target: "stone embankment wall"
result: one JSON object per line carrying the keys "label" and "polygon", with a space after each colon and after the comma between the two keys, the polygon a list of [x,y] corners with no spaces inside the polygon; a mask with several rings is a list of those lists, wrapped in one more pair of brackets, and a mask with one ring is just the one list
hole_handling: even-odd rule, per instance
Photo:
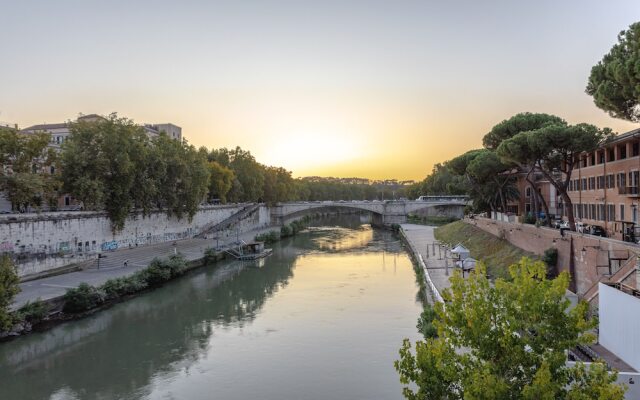
{"label": "stone embankment wall", "polygon": [[[503,222],[485,218],[465,219],[467,223],[473,224],[487,232],[507,240],[512,244],[527,251],[537,254],[542,255],[546,249],[555,247],[558,251],[558,271],[569,271],[574,278],[575,285],[574,289],[578,295],[583,295],[593,288],[604,275],[609,273],[609,265],[611,264],[613,273],[626,263],[635,263],[637,257],[640,253],[640,246],[631,243],[574,232],[565,231],[565,236],[561,236],[560,230],[527,224]],[[624,280],[625,284],[636,287],[637,277],[635,271]],[[629,260],[609,262],[610,258],[624,258]]]}
{"label": "stone embankment wall", "polygon": [[[28,214],[6,216],[0,217],[0,252],[10,254],[16,262],[21,277],[45,272],[71,264],[87,262],[96,258],[98,253],[124,248],[178,240],[193,237],[212,224],[221,222],[242,210],[248,205],[240,205],[203,206],[196,214],[191,222],[186,218],[180,219],[168,216],[162,212],[154,212],[144,218],[141,214],[132,213],[127,220],[123,230],[114,234],[111,230],[111,224],[105,213],[89,212]],[[266,226],[270,224],[269,208],[262,207],[233,224],[233,231],[228,230],[222,234],[228,236],[237,231],[241,232]]]}

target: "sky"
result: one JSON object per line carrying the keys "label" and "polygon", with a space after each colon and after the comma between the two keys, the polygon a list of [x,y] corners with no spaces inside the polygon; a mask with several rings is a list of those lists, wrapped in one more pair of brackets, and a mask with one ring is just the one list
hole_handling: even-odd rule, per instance
{"label": "sky", "polygon": [[175,123],[191,144],[211,148],[242,146],[264,164],[286,167],[295,177],[312,175],[382,179],[423,179],[434,165],[482,145],[482,138],[495,124],[521,111],[556,113],[571,123],[586,122],[624,132],[640,126],[607,116],[584,91],[591,67],[616,43],[618,33],[640,19],[640,0],[496,1],[304,1],[183,1],[0,0],[0,122],[27,127],[32,124],[63,122],[84,114],[116,112],[139,123]]}

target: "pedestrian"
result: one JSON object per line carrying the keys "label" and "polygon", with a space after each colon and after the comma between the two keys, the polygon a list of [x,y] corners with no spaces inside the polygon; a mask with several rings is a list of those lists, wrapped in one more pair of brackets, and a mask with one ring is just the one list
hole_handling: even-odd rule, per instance
{"label": "pedestrian", "polygon": [[128,265],[128,259],[124,261],[124,267],[126,268]]}

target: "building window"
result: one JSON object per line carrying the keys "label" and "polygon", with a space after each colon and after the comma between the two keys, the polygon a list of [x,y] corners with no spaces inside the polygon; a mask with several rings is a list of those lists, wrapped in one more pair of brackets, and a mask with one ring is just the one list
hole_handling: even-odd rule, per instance
{"label": "building window", "polygon": [[597,177],[597,189],[601,189],[604,188],[604,175],[603,177],[602,175]]}
{"label": "building window", "polygon": [[608,204],[608,220],[611,221],[615,221],[616,218],[615,213],[615,204]]}
{"label": "building window", "polygon": [[596,164],[596,157],[595,153],[591,153],[590,156],[590,165],[592,166]]}
{"label": "building window", "polygon": [[604,163],[605,159],[605,152],[603,151],[599,151],[598,154],[598,163],[600,164]]}
{"label": "building window", "polygon": [[525,194],[527,198],[531,197],[531,187],[526,187],[525,192]]}
{"label": "building window", "polygon": [[582,178],[582,190],[587,190],[587,178]]}
{"label": "building window", "polygon": [[615,188],[615,182],[614,175],[612,174],[608,174],[607,177],[606,181],[607,187],[608,189]]}
{"label": "building window", "polygon": [[627,158],[626,149],[626,144],[623,144],[618,147],[619,153],[619,159],[625,159]]}
{"label": "building window", "polygon": [[622,172],[617,174],[617,184],[619,188],[623,188],[626,187],[626,173],[624,172]]}
{"label": "building window", "polygon": [[638,142],[636,142],[632,144],[632,157],[634,157],[640,155],[640,143]]}
{"label": "building window", "polygon": [[625,217],[625,209],[624,204],[620,204],[620,220],[623,221],[624,221]]}
{"label": "building window", "polygon": [[609,148],[608,151],[608,162],[616,161],[615,160],[615,149],[613,148]]}

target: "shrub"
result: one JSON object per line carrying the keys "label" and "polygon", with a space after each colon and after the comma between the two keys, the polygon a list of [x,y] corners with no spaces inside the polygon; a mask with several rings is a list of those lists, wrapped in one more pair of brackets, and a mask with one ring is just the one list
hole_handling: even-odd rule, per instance
{"label": "shrub", "polygon": [[272,243],[276,242],[279,238],[278,232],[274,231],[270,231],[270,232],[260,234],[255,236],[255,240],[258,241],[268,243]]}
{"label": "shrub", "polygon": [[96,288],[86,283],[82,283],[76,288],[68,289],[64,296],[64,304],[63,311],[67,313],[80,313],[96,307],[104,301],[104,294]]}
{"label": "shrub", "polygon": [[289,225],[286,225],[282,226],[280,231],[280,235],[282,238],[291,236],[293,235],[293,231],[291,227]]}
{"label": "shrub", "polygon": [[10,329],[13,323],[13,318],[9,312],[9,308],[13,301],[14,296],[20,291],[19,284],[19,280],[12,259],[7,255],[3,255],[0,260],[0,331],[2,331]]}
{"label": "shrub", "polygon": [[434,320],[437,316],[434,309],[429,304],[425,304],[424,310],[418,320],[417,327],[419,331],[423,335],[425,339],[433,338],[437,337],[437,330],[433,323]]}
{"label": "shrub", "polygon": [[100,290],[103,291],[107,299],[114,299],[141,291],[147,288],[148,286],[145,280],[141,279],[141,275],[138,273],[131,276],[111,279],[100,286]]}
{"label": "shrub", "polygon": [[213,248],[206,248],[204,254],[204,264],[207,265],[212,263],[216,261],[217,259],[218,252]]}
{"label": "shrub", "polygon": [[28,302],[18,309],[15,313],[15,319],[18,321],[25,321],[30,323],[33,325],[38,323],[42,321],[46,316],[48,312],[48,307],[42,300],[38,299],[33,302]]}
{"label": "shrub", "polygon": [[542,257],[542,261],[546,264],[547,270],[547,279],[551,279],[555,278],[558,274],[557,268],[558,250],[555,248],[548,248],[544,253]]}
{"label": "shrub", "polygon": [[394,232],[399,232],[400,228],[400,225],[395,223],[391,225],[391,230]]}

